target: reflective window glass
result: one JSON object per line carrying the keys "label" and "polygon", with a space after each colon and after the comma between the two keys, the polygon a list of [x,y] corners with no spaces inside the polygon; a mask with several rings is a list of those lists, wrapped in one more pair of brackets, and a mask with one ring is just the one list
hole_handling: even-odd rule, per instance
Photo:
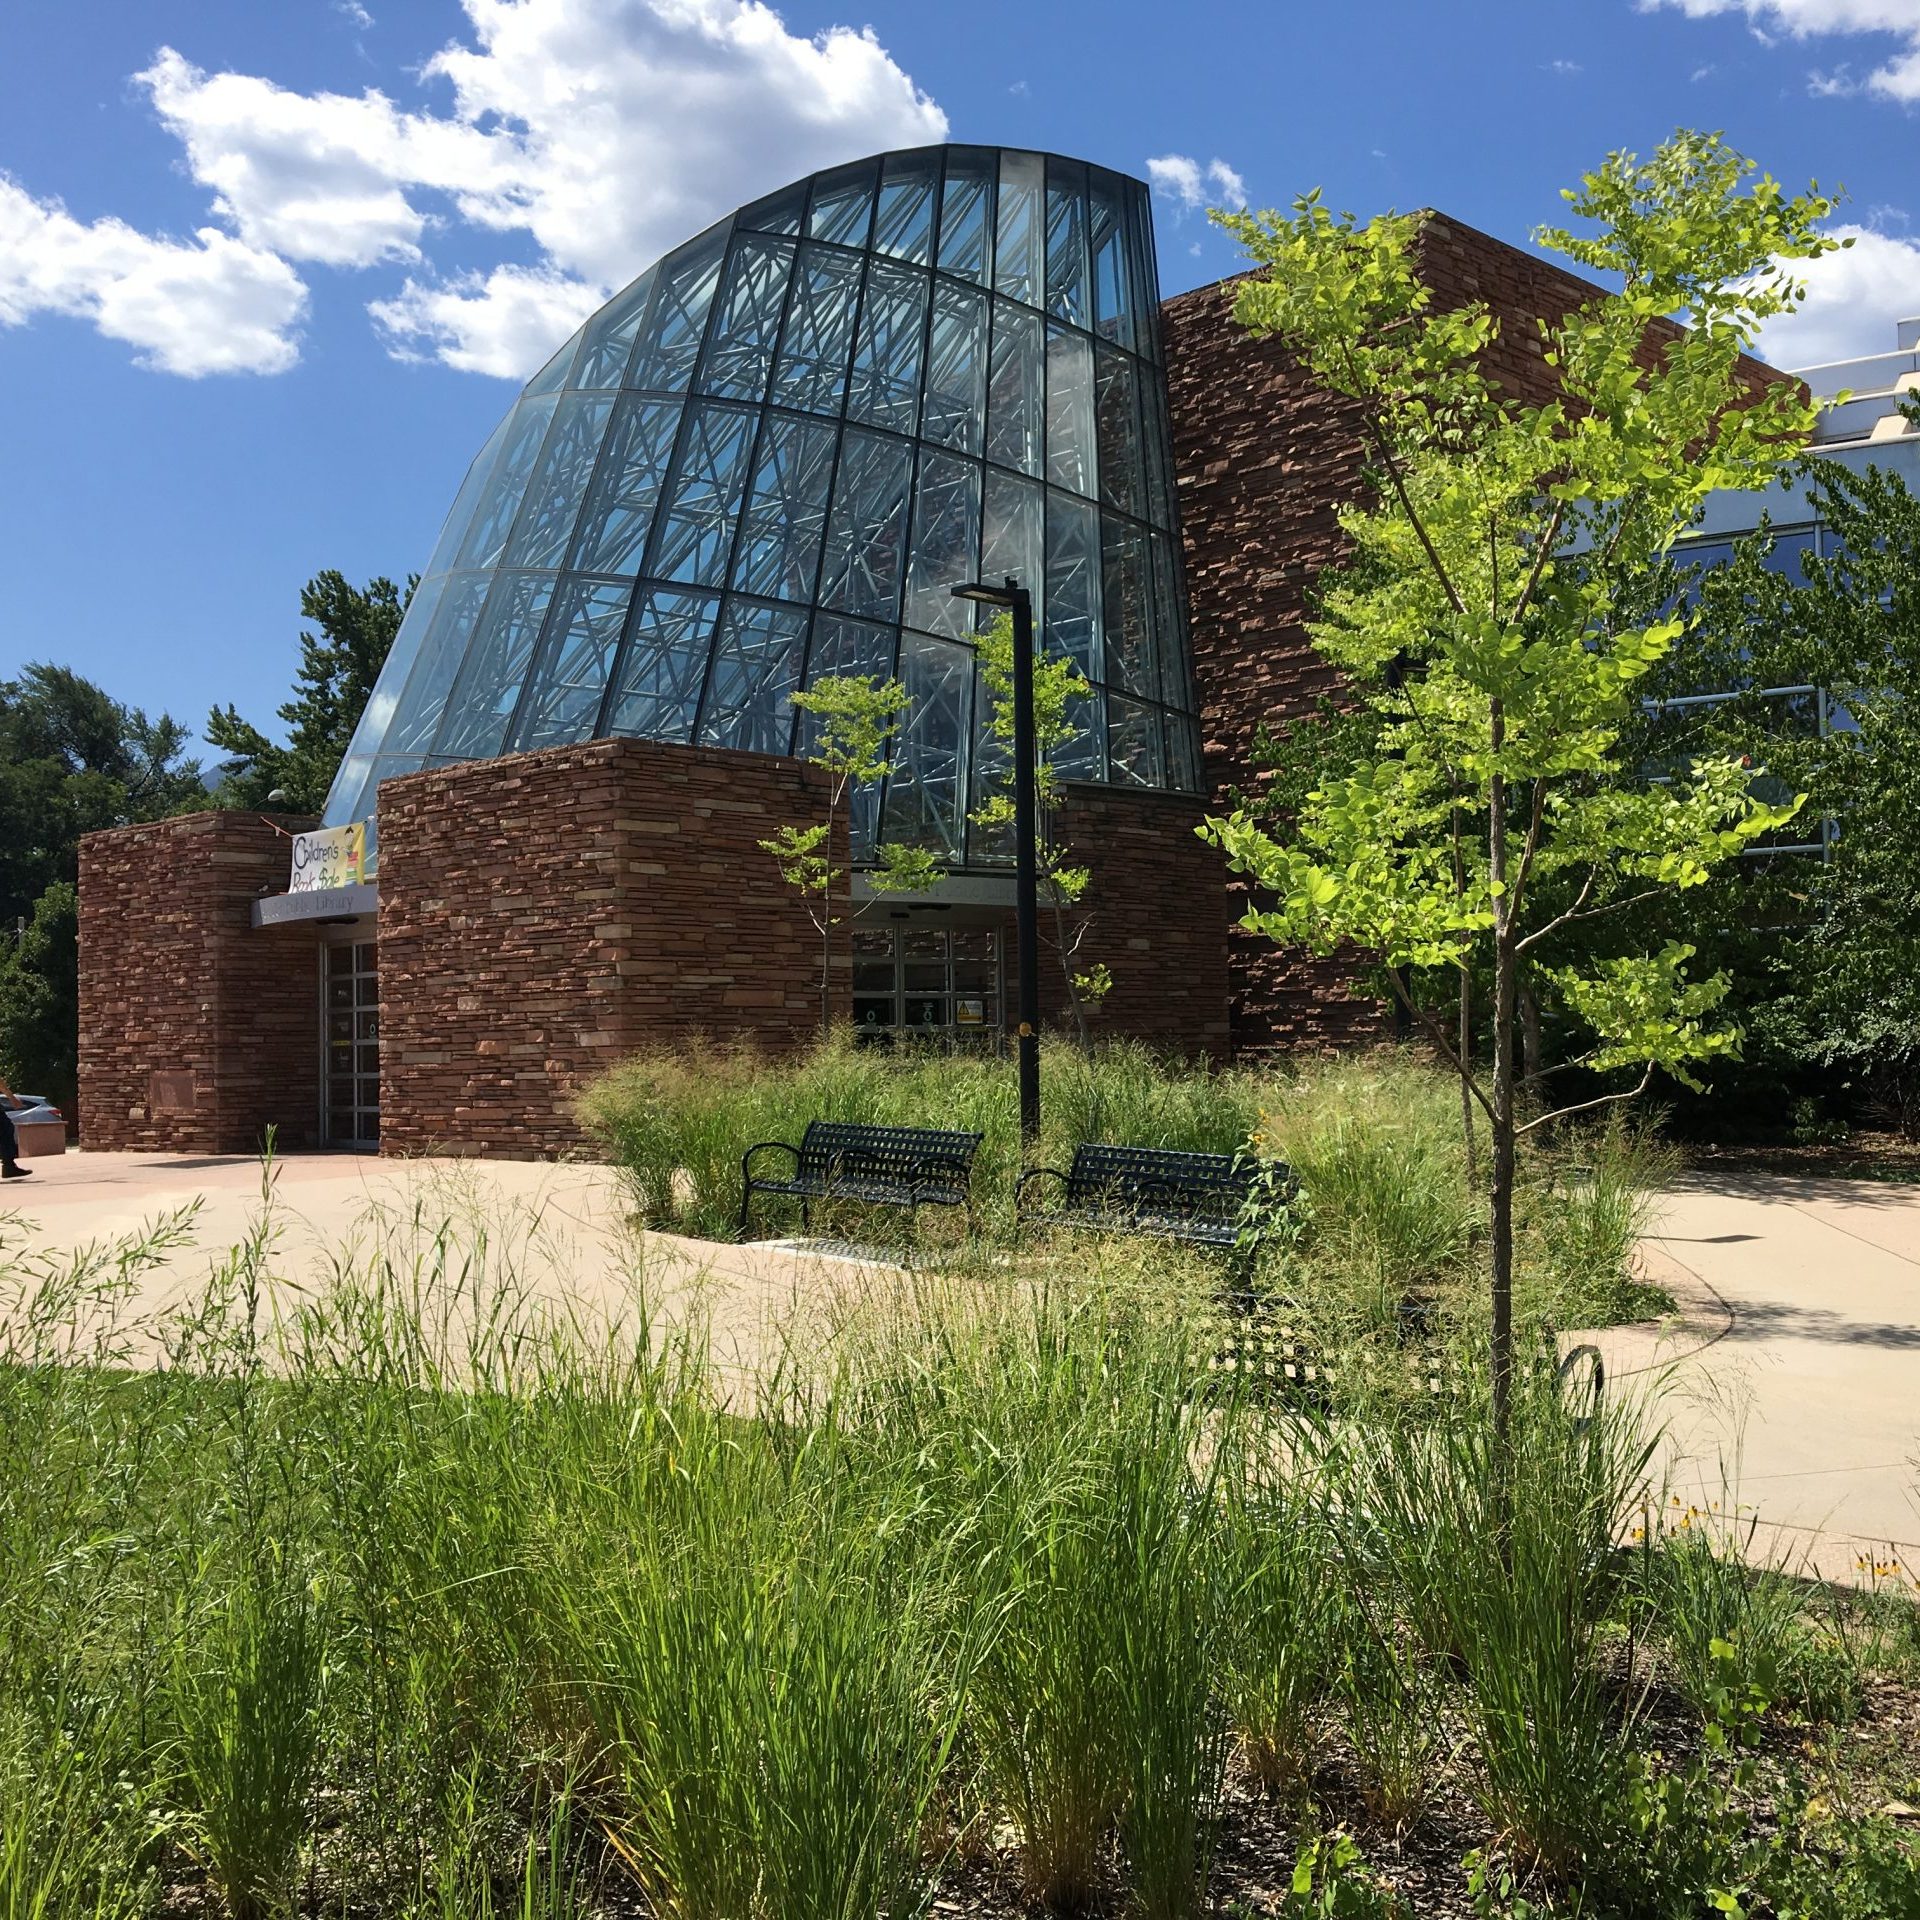
{"label": "reflective window glass", "polygon": [[996,236],[994,284],[996,291],[1030,305],[1041,305],[1045,280],[1044,158],[1035,153],[1003,152],[1001,162]]}
{"label": "reflective window glass", "polygon": [[828,424],[773,416],[767,419],[734,564],[733,585],[758,596],[805,602],[812,600],[825,525],[837,437],[836,429]]}
{"label": "reflective window glass", "polygon": [[577,331],[565,342],[523,388],[523,396],[532,396],[559,391],[565,384],[581,339],[581,330]]}
{"label": "reflective window glass", "polygon": [[1127,256],[1124,187],[1112,176],[1096,168],[1090,175],[1090,238],[1094,327],[1103,338],[1124,348],[1134,348],[1132,277]]}
{"label": "reflective window glass", "polygon": [[704,680],[718,598],[712,594],[655,588],[643,590],[625,645],[607,715],[606,733],[616,737],[637,737],[684,744],[689,742]]}
{"label": "reflective window glass", "polygon": [[578,570],[599,573],[637,573],[670,459],[681,410],[680,402],[625,393],[617,402],[606,444],[576,539],[571,563]]}
{"label": "reflective window glass", "polygon": [[563,559],[601,444],[614,396],[608,393],[570,393],[561,398],[532,476],[503,563],[511,567],[557,568]]}
{"label": "reflective window glass", "polygon": [[1814,551],[1814,529],[1809,527],[1776,530],[1763,563],[1769,571],[1781,573],[1796,585],[1804,584],[1805,578],[1801,564],[1802,557],[1812,555]]}
{"label": "reflective window glass", "polygon": [[868,245],[875,187],[875,167],[869,161],[825,175],[815,183],[808,219],[808,233],[811,238],[858,248]]}
{"label": "reflective window glass", "polygon": [[1012,862],[1015,848],[1011,821],[982,825],[971,816],[1010,791],[1011,757],[1007,743],[996,735],[993,728],[994,711],[977,664],[973,692],[973,734],[967,802],[967,861],[969,865],[998,865]]}
{"label": "reflective window glass", "polygon": [[500,573],[448,699],[431,751],[437,756],[460,758],[491,756],[501,751],[555,583],[553,574],[505,572]]}
{"label": "reflective window glass", "polygon": [[1140,442],[1135,362],[1131,357],[1103,344],[1096,348],[1096,436],[1101,499],[1107,504],[1139,517],[1146,516],[1145,483]]}
{"label": "reflective window glass", "polygon": [[736,219],[736,225],[749,230],[790,235],[798,235],[803,225],[808,184],[801,182],[755,203],[741,211]]}
{"label": "reflective window glass", "polygon": [[1045,615],[1042,631],[1045,651],[1071,658],[1089,680],[1101,680],[1105,674],[1100,641],[1100,564],[1098,514],[1091,504],[1050,489],[1047,494],[1047,553]]}
{"label": "reflective window glass", "polygon": [[995,462],[1037,476],[1042,470],[1043,431],[1046,364],[1043,328],[1039,317],[1002,301],[995,301],[987,418],[987,456]]}
{"label": "reflective window glass", "polygon": [[1047,270],[1047,310],[1053,317],[1083,327],[1091,324],[1091,309],[1087,247],[1086,171],[1082,164],[1051,158],[1047,163],[1046,242]]}
{"label": "reflective window glass", "polygon": [[607,678],[618,647],[633,591],[631,582],[573,579],[562,581],[522,698],[511,744],[515,750],[534,750],[589,738],[594,734]]}
{"label": "reflective window glass", "polygon": [[891,157],[885,165],[878,203],[873,240],[873,249],[923,265],[931,264],[934,212],[939,181],[940,157],[937,151]]}
{"label": "reflective window glass", "polygon": [[1157,362],[1161,359],[1158,300],[1155,279],[1155,258],[1150,206],[1146,189],[1132,182],[1123,182],[1121,190],[1125,204],[1128,235],[1127,256],[1133,308],[1136,319],[1137,350]]}
{"label": "reflective window glass", "polygon": [[690,385],[718,279],[724,247],[724,235],[717,233],[702,238],[661,263],[658,292],[637,343],[627,384],[640,389],[684,392]]}
{"label": "reflective window glass", "polygon": [[971,697],[974,663],[971,648],[905,634],[901,648],[900,677],[912,699],[885,789],[883,837],[887,843],[927,847],[941,860],[958,860],[963,844],[967,746],[971,737]]}
{"label": "reflective window glass", "polygon": [[1148,367],[1138,382],[1141,411],[1141,444],[1146,516],[1157,526],[1171,526],[1175,520],[1173,480],[1171,471],[1170,430],[1163,383],[1156,371]]}
{"label": "reflective window glass", "polygon": [[1103,578],[1102,604],[1106,667],[1101,678],[1138,696],[1157,699],[1160,690],[1152,643],[1152,574],[1145,530],[1111,515],[1102,515]]}
{"label": "reflective window glass", "polygon": [[[890,629],[824,612],[815,615],[806,676],[808,686],[830,677],[892,678],[895,670],[896,632]],[[852,788],[848,798],[851,856],[856,860],[870,859],[875,845],[880,801],[878,782]],[[804,754],[815,750],[820,737],[820,722],[814,715],[802,713],[794,751]]]}
{"label": "reflective window glass", "polygon": [[848,418],[908,435],[916,431],[928,296],[928,277],[919,270],[876,260],[869,267],[847,406]]}
{"label": "reflective window glass", "polygon": [[838,414],[844,397],[862,264],[854,255],[811,245],[802,247],[770,396],[775,404],[811,412]]}
{"label": "reflective window glass", "polygon": [[905,441],[848,429],[842,451],[819,594],[821,603],[847,612],[890,621],[898,619],[906,543],[912,447]]}
{"label": "reflective window glass", "polygon": [[809,616],[800,608],[761,606],[731,598],[722,617],[697,738],[699,744],[781,754],[789,750],[793,713],[789,698],[799,684]]}
{"label": "reflective window glass", "polygon": [[[1045,630],[1045,492],[1039,483],[989,469],[985,477],[982,548],[979,578],[996,584],[1011,576],[1028,589],[1032,598],[1036,627]],[[984,627],[992,619],[992,609],[978,608],[976,626]]]}
{"label": "reflective window glass", "polygon": [[1108,750],[1112,778],[1115,784],[1163,788],[1165,781],[1159,716],[1156,710],[1111,694],[1107,700]]}
{"label": "reflective window glass", "polygon": [[1095,493],[1096,476],[1095,409],[1092,344],[1086,335],[1050,326],[1047,343],[1047,478],[1053,483],[1089,497]]}
{"label": "reflective window glass", "polygon": [[1107,776],[1106,753],[1106,694],[1098,688],[1090,688],[1087,692],[1068,698],[1064,714],[1070,735],[1050,757],[1060,776],[1066,779],[1104,781]]}
{"label": "reflective window glass", "polygon": [[[399,700],[433,624],[434,615],[448,583],[445,575],[424,580],[412,595],[374,689],[363,708],[349,744],[349,756],[367,760],[381,748],[393,720]],[[329,799],[328,825],[348,824],[360,816],[350,811],[335,819],[332,808],[341,790],[338,781]]]}
{"label": "reflective window glass", "polygon": [[690,405],[683,421],[671,490],[658,518],[646,571],[659,578],[718,586],[725,576],[735,525],[745,490],[757,416],[754,410],[712,402]]}
{"label": "reflective window glass", "polygon": [[987,372],[988,299],[982,292],[941,279],[934,283],[933,308],[921,434],[923,438],[966,452],[979,453],[982,444]]}
{"label": "reflective window glass", "polygon": [[1196,723],[1190,716],[1183,714],[1168,714],[1166,720],[1169,754],[1169,784],[1178,790],[1191,793],[1204,791],[1201,776],[1201,758]]}
{"label": "reflective window glass", "polygon": [[493,579],[489,573],[463,573],[450,576],[395,708],[393,721],[380,745],[383,753],[421,753],[431,744],[447,694],[460,667]]}
{"label": "reflective window glass", "polygon": [[463,567],[491,567],[500,559],[556,403],[552,396],[518,403],[511,417],[508,434],[464,541],[458,563]]}
{"label": "reflective window glass", "polygon": [[645,318],[658,271],[657,267],[644,274],[589,321],[573,385],[582,389],[617,388],[623,383],[635,339]]}
{"label": "reflective window glass", "polygon": [[736,399],[759,400],[766,392],[794,257],[793,244],[782,239],[743,234],[733,240],[699,382],[704,391]]}
{"label": "reflective window glass", "polygon": [[1191,713],[1196,708],[1182,599],[1178,588],[1177,559],[1172,538],[1156,530],[1150,540],[1154,585],[1154,621],[1162,698],[1168,705]]}
{"label": "reflective window glass", "polygon": [[981,471],[976,461],[924,447],[920,452],[904,623],[927,631],[960,636],[971,630],[974,605],[951,596],[951,585],[977,578],[981,525]]}
{"label": "reflective window glass", "polygon": [[939,249],[939,266],[946,272],[984,284],[990,274],[994,167],[993,154],[979,150],[950,147],[946,151],[946,170],[941,202]]}
{"label": "reflective window glass", "polygon": [[429,579],[452,568],[502,449],[510,435],[517,413],[516,407],[502,419],[468,469],[454,504],[443,525],[424,576]]}

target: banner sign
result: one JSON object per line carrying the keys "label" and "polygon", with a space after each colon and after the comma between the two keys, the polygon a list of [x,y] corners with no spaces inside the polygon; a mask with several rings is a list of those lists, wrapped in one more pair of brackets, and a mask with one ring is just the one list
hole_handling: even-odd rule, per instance
{"label": "banner sign", "polygon": [[293,836],[292,865],[289,892],[296,893],[330,890],[359,884],[363,880],[365,827],[364,822],[346,826],[318,829]]}

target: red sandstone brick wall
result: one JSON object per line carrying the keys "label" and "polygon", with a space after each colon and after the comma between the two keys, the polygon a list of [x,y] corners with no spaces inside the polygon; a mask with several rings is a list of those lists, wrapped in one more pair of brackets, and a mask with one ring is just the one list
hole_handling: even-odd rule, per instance
{"label": "red sandstone brick wall", "polygon": [[[311,1147],[318,1129],[319,1049],[316,938],[311,926],[254,930],[249,912],[262,891],[285,891],[289,868],[288,840],[258,815],[208,812],[93,834],[82,840],[79,861],[80,1028],[79,1076],[87,1145],[94,1149],[169,1150],[184,1153],[247,1153],[258,1149],[270,1124],[283,1148]],[[153,1074],[182,1075],[192,1103],[180,1113],[155,1108]],[[288,819],[291,830],[313,823]]]}
{"label": "red sandstone brick wall", "polygon": [[820,818],[824,775],[802,763],[763,755],[613,739],[423,773],[384,783],[379,794],[379,956],[382,1011],[382,1151],[445,1150],[540,1158],[584,1143],[572,1106],[582,1086],[625,1054],[697,1031],[787,1047],[818,1029],[820,944],[802,903],[782,885],[759,841],[783,824]]}
{"label": "red sandstone brick wall", "polygon": [[[1316,578],[1347,555],[1336,512],[1364,488],[1366,453],[1356,407],[1316,385],[1278,341],[1249,337],[1231,318],[1237,279],[1178,295],[1162,311],[1196,677],[1205,733],[1206,772],[1218,807],[1261,787],[1252,760],[1260,728],[1284,739],[1288,725],[1339,693],[1338,678],[1314,651],[1305,630]],[[1438,214],[1427,215],[1419,239],[1421,269],[1443,308],[1483,299],[1500,323],[1487,363],[1490,373],[1522,400],[1543,401],[1553,391],[1536,320],[1558,318],[1600,289],[1551,263]],[[1237,932],[1232,943],[1234,1050],[1254,1054],[1358,1043],[1393,1031],[1389,1010],[1355,990],[1358,968],[1281,949]],[[1780,376],[1752,361],[1744,371],[1754,387]],[[1645,352],[1650,361],[1674,330],[1654,329]]]}

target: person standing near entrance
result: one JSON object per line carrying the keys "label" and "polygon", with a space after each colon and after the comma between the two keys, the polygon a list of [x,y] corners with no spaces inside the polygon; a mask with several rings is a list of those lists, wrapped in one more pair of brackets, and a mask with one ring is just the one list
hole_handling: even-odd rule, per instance
{"label": "person standing near entrance", "polygon": [[21,1166],[17,1159],[17,1137],[11,1120],[12,1089],[0,1079],[0,1178],[9,1179],[28,1177],[33,1170]]}

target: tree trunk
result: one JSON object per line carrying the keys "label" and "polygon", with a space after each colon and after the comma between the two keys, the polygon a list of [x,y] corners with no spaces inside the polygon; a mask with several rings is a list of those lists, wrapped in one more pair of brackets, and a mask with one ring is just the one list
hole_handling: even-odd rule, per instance
{"label": "tree trunk", "polygon": [[[1492,893],[1494,966],[1493,1057],[1490,1093],[1491,1170],[1490,1196],[1491,1316],[1490,1355],[1497,1512],[1504,1527],[1514,1364],[1512,1318],[1513,1190],[1515,1166],[1515,999],[1519,963],[1508,872],[1505,779],[1497,770],[1489,779],[1489,875]],[[1504,744],[1504,717],[1500,701],[1491,701],[1490,742],[1496,765]]]}
{"label": "tree trunk", "polygon": [[[833,912],[833,886],[832,861],[834,854],[834,832],[837,816],[837,806],[831,797],[828,812],[828,828],[823,886],[822,938],[823,943],[821,1002],[821,1033],[823,1041],[831,1035],[831,959]],[[851,886],[851,862],[849,868],[849,890]]]}
{"label": "tree trunk", "polygon": [[1092,1053],[1091,1037],[1082,1002],[1074,981],[1072,959],[1068,944],[1064,908],[1058,888],[1049,882],[1049,892],[1056,925],[1056,942],[1062,964],[1064,985],[1076,1032],[1077,1041],[1083,1054],[1090,1058]]}

